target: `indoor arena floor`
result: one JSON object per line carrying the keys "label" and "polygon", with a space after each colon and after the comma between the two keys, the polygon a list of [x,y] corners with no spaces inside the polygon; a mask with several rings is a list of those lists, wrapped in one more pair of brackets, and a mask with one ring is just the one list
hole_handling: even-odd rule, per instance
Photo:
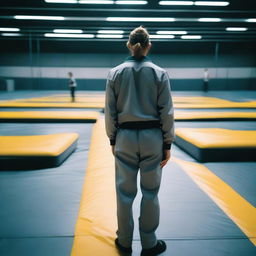
{"label": "indoor arena floor", "polygon": [[[78,109],[99,111],[100,116],[95,124],[89,123],[34,123],[30,122],[16,123],[10,121],[0,123],[0,136],[37,135],[67,132],[75,132],[79,134],[78,147],[60,167],[36,170],[0,171],[0,256],[43,256],[47,255],[58,256],[119,256],[114,246],[114,241],[116,228],[114,178],[114,159],[111,154],[104,128],[104,115],[101,108]],[[197,256],[201,255],[214,256],[256,256],[256,156],[254,162],[212,162],[200,163],[175,145],[172,145],[172,158],[164,169],[159,197],[161,209],[160,225],[157,231],[158,239],[164,239],[168,247],[162,256]],[[175,128],[191,127],[196,128],[222,128],[240,130],[256,130],[256,121],[247,121],[175,121]],[[256,100],[256,91],[214,91],[206,93],[191,91],[183,92],[173,92],[172,96],[205,96],[240,102]],[[39,97],[50,97],[54,95],[60,95],[68,96],[68,92],[58,91],[20,91],[0,94],[0,102],[19,99],[27,99]],[[139,191],[134,203],[134,214],[135,226],[132,256],[139,256],[141,249],[138,230],[138,220],[141,194]],[[1,107],[0,111],[38,111],[38,108],[17,108]],[[89,92],[79,91],[78,95],[98,95],[103,98],[103,92]],[[256,112],[253,108],[243,109],[235,108],[228,111],[239,111]],[[223,109],[200,109],[200,111],[226,111]],[[76,111],[71,108],[62,108],[57,111]],[[52,111],[56,108],[41,108],[40,111]],[[193,108],[185,111],[195,111]]]}

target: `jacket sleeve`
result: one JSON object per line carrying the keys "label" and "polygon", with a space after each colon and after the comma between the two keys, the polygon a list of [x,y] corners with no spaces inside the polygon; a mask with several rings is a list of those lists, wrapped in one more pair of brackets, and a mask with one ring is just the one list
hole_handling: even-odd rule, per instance
{"label": "jacket sleeve", "polygon": [[111,81],[108,74],[108,76],[106,86],[105,105],[105,124],[107,136],[109,137],[110,141],[110,145],[115,145],[115,140],[117,128],[117,119],[116,100],[113,84],[114,84],[112,80]]}
{"label": "jacket sleeve", "polygon": [[174,110],[172,101],[169,77],[166,71],[163,75],[159,85],[158,96],[158,109],[160,116],[160,120],[163,134],[164,144],[164,148],[166,149],[170,149],[171,145],[175,138],[174,129]]}

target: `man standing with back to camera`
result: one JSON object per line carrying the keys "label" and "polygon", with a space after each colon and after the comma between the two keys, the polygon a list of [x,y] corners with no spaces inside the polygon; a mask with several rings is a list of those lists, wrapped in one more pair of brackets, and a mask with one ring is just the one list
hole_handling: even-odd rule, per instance
{"label": "man standing with back to camera", "polygon": [[156,65],[146,56],[151,48],[151,44],[149,40],[149,35],[146,29],[142,27],[138,27],[131,32],[127,44],[132,56],[128,57],[123,63],[110,70],[107,80],[106,91],[105,116],[106,132],[109,138],[115,160],[116,180],[117,216],[118,224],[117,237],[115,241],[116,246],[121,252],[132,253],[132,244],[134,223],[133,220],[132,205],[137,192],[137,178],[138,170],[140,170],[140,176],[142,196],[139,221],[139,229],[142,247],[141,256],[158,255],[166,250],[166,243],[162,240],[157,240],[155,232],[159,224],[159,217],[160,213],[159,208],[158,193],[161,180],[162,169],[171,157],[170,151],[171,145],[174,140],[174,115],[168,74],[165,70]]}

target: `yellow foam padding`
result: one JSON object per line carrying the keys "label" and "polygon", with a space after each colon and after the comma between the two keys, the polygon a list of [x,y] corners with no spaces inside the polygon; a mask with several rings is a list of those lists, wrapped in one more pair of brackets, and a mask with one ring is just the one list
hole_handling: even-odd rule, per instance
{"label": "yellow foam padding", "polygon": [[256,208],[227,184],[207,168],[201,164],[186,161],[173,157],[173,160],[182,167],[182,168],[193,181],[215,202],[223,211],[244,233],[256,247]]}
{"label": "yellow foam padding", "polygon": [[[80,94],[77,95],[76,102],[70,102],[70,98],[68,94],[53,95],[42,97],[33,98],[27,99],[20,99],[0,102],[0,107],[50,107],[85,108],[104,108],[105,92],[97,93]],[[256,101],[242,102],[235,102],[213,97],[193,96],[173,96],[174,108],[190,108],[194,109],[201,108],[256,108]]]}
{"label": "yellow foam padding", "polygon": [[177,108],[256,108],[256,101],[242,102],[235,102],[223,99],[213,97],[193,96],[185,96],[183,97],[179,96],[175,96],[173,97],[174,107]]}
{"label": "yellow foam padding", "polygon": [[177,128],[175,131],[176,136],[178,136],[183,139],[200,148],[237,148],[241,147],[250,148],[250,147],[255,148],[256,146],[256,131],[246,130],[233,130],[218,128]]}
{"label": "yellow foam padding", "polygon": [[236,118],[243,118],[245,119],[256,118],[256,112],[216,112],[196,111],[178,111],[176,110],[174,114],[175,118],[175,120],[184,119],[190,120],[197,119],[210,119],[221,118],[225,119],[225,118],[229,119]]}
{"label": "yellow foam padding", "polygon": [[45,108],[50,107],[55,108],[104,108],[104,103],[96,103],[98,102],[93,103],[87,102],[89,103],[70,102],[64,103],[43,103],[25,102],[17,102],[9,101],[7,102],[0,102],[0,107],[28,107]]}
{"label": "yellow foam padding", "polygon": [[[105,134],[104,121],[102,116],[94,126],[90,148],[88,163],[78,218],[75,231],[75,235],[72,249],[71,256],[118,256],[120,255],[114,247],[115,232],[117,228],[116,217],[116,208],[114,163],[114,159],[111,153],[109,142]],[[172,156],[172,160],[179,164],[182,168],[204,192],[208,194],[213,201],[224,211],[249,238],[255,244],[255,230],[256,226],[255,221],[255,208],[251,205],[227,184],[215,175],[208,169],[200,164],[184,161]]]}
{"label": "yellow foam padding", "polygon": [[0,112],[0,119],[71,119],[69,120],[76,119],[80,119],[89,120],[93,119],[97,120],[98,116],[99,118],[99,113],[95,111],[20,111],[12,112],[8,111],[10,112]]}
{"label": "yellow foam padding", "polygon": [[[71,100],[71,98],[69,97],[44,97],[40,98],[34,98],[23,100],[19,100],[19,102],[53,102],[51,103],[57,102],[55,103],[64,102],[70,102]],[[105,98],[103,97],[92,97],[86,96],[88,97],[77,97],[75,98],[76,102],[80,103],[84,103],[91,102],[89,103],[96,102],[101,102],[101,103],[105,101]]]}
{"label": "yellow foam padding", "polygon": [[57,156],[64,152],[67,148],[71,146],[79,137],[77,133],[60,133],[58,134],[43,135],[23,136],[0,136],[0,156]]}
{"label": "yellow foam padding", "polygon": [[116,249],[114,243],[116,229],[117,231],[116,210],[115,183],[115,170],[114,161],[104,127],[104,118],[100,117],[94,127],[91,142],[85,179],[78,218],[75,230],[75,236],[71,256],[118,256],[119,254]]}

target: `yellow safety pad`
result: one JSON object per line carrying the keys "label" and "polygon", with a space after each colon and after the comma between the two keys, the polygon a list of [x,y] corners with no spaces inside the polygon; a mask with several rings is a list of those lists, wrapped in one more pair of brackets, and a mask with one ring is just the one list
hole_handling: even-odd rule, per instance
{"label": "yellow safety pad", "polygon": [[177,108],[256,108],[256,101],[242,102],[235,102],[223,99],[213,97],[209,97],[199,96],[200,97],[194,96],[185,96],[183,97],[179,96],[175,96],[177,97],[173,97],[174,107]]}
{"label": "yellow safety pad", "polygon": [[178,110],[174,112],[175,120],[180,120],[180,119],[184,120],[184,119],[188,120],[199,119],[212,119],[221,118],[225,119],[225,118],[229,119],[236,118],[243,118],[245,119],[256,118],[256,112],[216,112],[196,111],[178,111]]}
{"label": "yellow safety pad", "polygon": [[177,128],[175,131],[176,136],[178,136],[183,139],[195,145],[200,148],[235,148],[240,147],[245,148],[256,147],[256,131],[240,130],[233,130],[218,128]]}
{"label": "yellow safety pad", "polygon": [[0,107],[25,107],[48,108],[48,107],[53,108],[104,108],[104,103],[96,103],[98,102],[92,103],[89,102],[85,103],[74,102],[60,103],[48,103],[42,102],[44,103],[26,102],[19,102],[9,101],[7,102],[0,102]]}
{"label": "yellow safety pad", "polygon": [[256,247],[256,208],[252,205],[232,188],[207,168],[200,164],[192,162],[185,161],[177,158],[176,157],[172,157],[173,160],[182,167],[182,168],[193,181],[215,202],[235,224],[239,227]]}
{"label": "yellow safety pad", "polygon": [[75,236],[71,256],[118,256],[119,254],[114,245],[115,231],[117,230],[116,209],[115,182],[115,170],[114,161],[104,127],[104,118],[100,117],[94,127],[91,142],[85,179],[78,218],[75,231]]}
{"label": "yellow safety pad", "polygon": [[[24,103],[24,101],[29,102],[40,102],[38,103],[45,102],[59,103],[64,102],[69,103],[71,100],[71,98],[69,97],[43,97],[39,98],[33,98],[25,100],[22,100]],[[94,97],[86,96],[84,97],[76,97],[75,100],[76,103],[101,103],[105,101],[105,98],[101,96],[102,97],[98,97],[92,96]],[[20,100],[19,100],[20,103],[22,101]]]}
{"label": "yellow safety pad", "polygon": [[[105,92],[101,92],[103,93],[77,94],[76,102],[71,102],[71,97],[67,94],[53,95],[42,97],[33,98],[25,99],[20,99],[0,102],[0,107],[50,107],[83,108],[104,108],[105,103]],[[256,101],[242,102],[235,102],[218,98],[213,97],[195,96],[173,96],[174,107],[177,108],[240,108],[256,108]]]}
{"label": "yellow safety pad", "polygon": [[71,146],[79,137],[77,133],[60,133],[58,134],[43,135],[23,136],[0,136],[0,156],[57,156],[64,152],[67,148]]}
{"label": "yellow safety pad", "polygon": [[99,116],[99,113],[95,111],[19,111],[13,112],[7,111],[9,112],[0,112],[0,119],[71,119],[69,120],[75,119],[79,119],[90,120],[95,119],[96,121]]}
{"label": "yellow safety pad", "polygon": [[68,95],[53,95],[41,97],[37,97],[24,99],[19,99],[8,101],[6,101],[0,102],[0,106],[13,107],[52,107],[75,108],[104,108],[105,102],[105,97],[104,93],[100,94],[81,94],[77,95],[75,102],[71,102],[71,97]]}

